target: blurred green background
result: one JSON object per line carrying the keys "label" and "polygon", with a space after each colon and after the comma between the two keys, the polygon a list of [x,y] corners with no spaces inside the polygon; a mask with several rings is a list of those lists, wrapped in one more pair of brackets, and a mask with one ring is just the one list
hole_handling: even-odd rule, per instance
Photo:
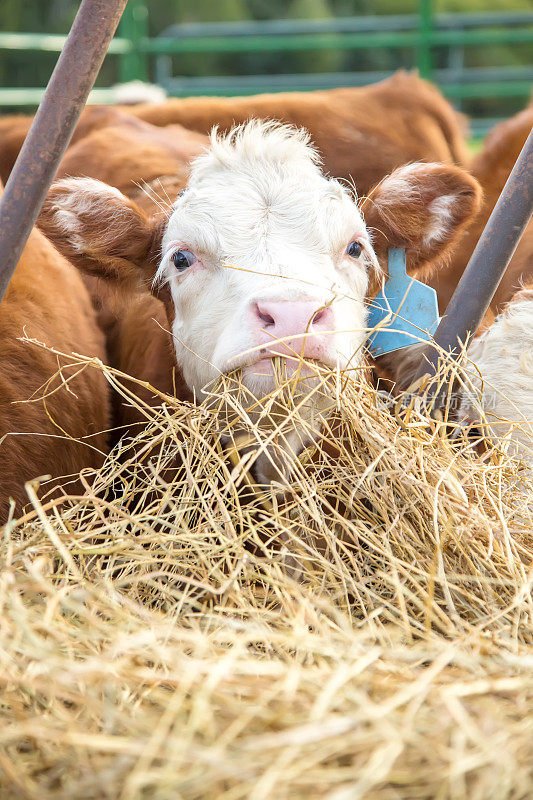
{"label": "blurred green background", "polygon": [[[314,88],[312,76],[322,76],[322,80],[349,85],[367,82],[365,75],[357,77],[356,73],[366,73],[369,79],[402,67],[411,69],[418,62],[413,47],[340,48],[333,45],[329,48],[263,51],[253,47],[241,52],[194,52],[146,57],[146,77],[154,81],[172,77],[167,86],[174,94],[213,93],[244,93],[242,82],[224,86],[223,76],[262,76],[262,81],[249,84],[251,91],[268,90],[270,75],[274,88]],[[431,48],[431,76],[438,84],[440,75],[448,87],[456,73],[458,82],[480,81],[486,88],[463,97],[451,87],[446,91],[455,104],[471,116],[487,123],[511,115],[526,104],[533,70],[533,38],[529,41],[469,44],[465,46],[435,45]],[[332,21],[340,17],[371,17],[383,15],[384,31],[392,15],[417,15],[422,4],[414,0],[145,0],[142,5],[147,12],[142,24],[145,35],[156,37],[176,23],[198,23],[282,20],[315,20]],[[79,4],[76,0],[0,0],[0,30],[4,32],[50,33],[63,34],[68,32]],[[57,53],[10,49],[6,45],[0,51],[0,87],[40,87],[45,86],[57,58]],[[525,16],[530,15],[529,29],[533,32],[533,0],[434,0],[432,7],[435,21],[443,14],[457,13],[490,17],[499,12],[511,17],[515,11],[522,21],[508,22],[509,31],[529,27]],[[109,55],[96,84],[101,87],[110,86],[125,77],[118,57]],[[311,76],[311,82],[298,85],[298,76]],[[511,79],[509,92],[501,79],[504,73]],[[293,76],[289,81],[276,81],[275,76]],[[128,34],[124,24],[119,32],[123,36]],[[470,70],[473,77],[465,78],[465,70]],[[197,84],[187,83],[186,78],[194,78]],[[217,79],[210,84],[209,75]]]}

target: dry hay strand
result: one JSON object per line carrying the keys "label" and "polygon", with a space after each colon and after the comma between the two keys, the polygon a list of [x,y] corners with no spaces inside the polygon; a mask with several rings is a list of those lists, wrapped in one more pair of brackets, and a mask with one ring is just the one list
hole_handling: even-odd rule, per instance
{"label": "dry hay strand", "polygon": [[[110,381],[146,416],[146,427],[114,449],[100,473],[85,476],[86,494],[50,500],[28,485],[32,510],[3,530],[0,585],[2,716],[0,744],[0,798],[62,798],[276,800],[308,798],[379,800],[525,798],[533,795],[532,483],[530,473],[495,441],[481,457],[464,435],[450,441],[443,422],[429,419],[419,404],[395,404],[366,383],[363,373],[318,374],[311,383],[323,412],[315,415],[287,377],[278,375],[279,388],[259,407],[234,375],[224,379],[202,406],[192,406],[163,395],[158,409],[143,407],[121,374],[101,366]],[[249,472],[260,457],[272,460],[279,476],[271,487],[255,487]],[[305,430],[315,439],[294,460],[283,459],[283,446],[294,441]]]}

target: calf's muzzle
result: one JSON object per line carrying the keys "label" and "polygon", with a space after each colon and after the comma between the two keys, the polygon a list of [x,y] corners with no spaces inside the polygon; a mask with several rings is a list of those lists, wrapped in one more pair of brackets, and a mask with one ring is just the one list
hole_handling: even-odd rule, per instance
{"label": "calf's muzzle", "polygon": [[328,333],[331,337],[334,327],[334,314],[330,306],[320,305],[316,300],[286,301],[261,301],[252,302],[249,312],[249,321],[258,345],[263,345],[258,352],[262,357],[276,355],[293,359],[301,358],[323,361],[328,349]]}

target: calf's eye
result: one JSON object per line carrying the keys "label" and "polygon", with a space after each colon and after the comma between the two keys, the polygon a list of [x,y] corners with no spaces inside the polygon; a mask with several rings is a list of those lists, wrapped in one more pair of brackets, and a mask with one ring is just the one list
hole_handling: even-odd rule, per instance
{"label": "calf's eye", "polygon": [[355,259],[361,255],[362,249],[362,245],[357,241],[352,241],[348,246],[346,251],[347,255]]}
{"label": "calf's eye", "polygon": [[172,253],[171,259],[179,273],[182,273],[195,263],[197,259],[195,255],[189,251],[185,250],[179,250]]}

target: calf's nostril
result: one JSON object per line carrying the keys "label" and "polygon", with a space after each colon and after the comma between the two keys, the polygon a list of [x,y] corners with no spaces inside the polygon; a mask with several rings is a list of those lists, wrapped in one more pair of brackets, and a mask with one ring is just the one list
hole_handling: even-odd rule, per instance
{"label": "calf's nostril", "polygon": [[311,325],[316,325],[320,323],[326,323],[330,315],[330,309],[328,305],[319,309],[314,315],[311,321]]}
{"label": "calf's nostril", "polygon": [[273,317],[272,316],[268,314],[260,313],[260,317],[263,322],[266,326],[271,326],[275,325],[275,321]]}
{"label": "calf's nostril", "polygon": [[275,321],[274,317],[259,306],[257,303],[255,309],[258,317],[263,323],[266,327],[270,327],[275,325]]}

